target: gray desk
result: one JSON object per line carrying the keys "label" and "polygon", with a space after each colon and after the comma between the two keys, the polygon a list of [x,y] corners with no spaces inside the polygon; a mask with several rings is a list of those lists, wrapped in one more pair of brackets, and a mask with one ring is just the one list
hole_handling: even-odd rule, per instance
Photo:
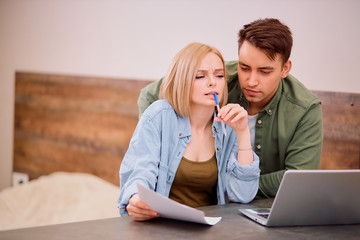
{"label": "gray desk", "polygon": [[94,239],[98,240],[119,239],[169,239],[173,240],[180,239],[218,239],[222,240],[233,239],[324,239],[360,239],[360,225],[319,226],[297,227],[286,227],[266,228],[246,218],[238,213],[237,209],[248,207],[251,205],[259,207],[270,207],[272,200],[257,200],[248,205],[244,205],[232,203],[227,205],[203,207],[201,210],[205,211],[207,216],[223,216],[222,220],[217,224],[213,226],[209,226],[193,223],[172,220],[160,218],[144,222],[134,222],[128,217],[122,217],[82,222],[46,226],[42,227],[29,228],[7,231],[0,231],[0,240],[14,239],[18,240],[23,239],[29,240],[70,239],[74,240],[81,239],[89,240]]}

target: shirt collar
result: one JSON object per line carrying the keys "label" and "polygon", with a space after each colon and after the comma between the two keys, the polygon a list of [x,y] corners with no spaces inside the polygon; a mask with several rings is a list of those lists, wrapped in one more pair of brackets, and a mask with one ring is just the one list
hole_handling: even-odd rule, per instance
{"label": "shirt collar", "polygon": [[183,138],[191,136],[191,132],[190,121],[188,117],[183,117],[177,114],[179,127],[178,130],[178,136],[179,138]]}
{"label": "shirt collar", "polygon": [[[191,130],[190,121],[188,117],[183,117],[179,115],[178,114],[178,118],[179,130],[177,134],[180,139],[182,138],[191,137]],[[222,127],[221,126],[221,122],[213,121],[212,128],[213,135],[215,138],[216,134],[219,138],[219,139],[223,139],[219,136],[223,135]],[[216,115],[216,111],[215,110],[213,116],[215,119]]]}
{"label": "shirt collar", "polygon": [[275,94],[270,102],[266,105],[262,111],[262,112],[264,111],[269,115],[275,114],[274,113],[277,107],[280,100],[283,89],[283,79],[281,79],[279,83],[279,86]]}

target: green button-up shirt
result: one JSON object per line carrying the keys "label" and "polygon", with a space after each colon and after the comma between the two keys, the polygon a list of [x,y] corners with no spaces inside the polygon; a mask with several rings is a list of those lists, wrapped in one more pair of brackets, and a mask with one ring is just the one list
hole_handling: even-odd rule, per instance
{"label": "green button-up shirt", "polygon": [[[276,93],[272,99],[258,114],[255,130],[255,152],[259,156],[261,173],[259,185],[258,197],[274,197],[277,191],[284,173],[288,169],[317,169],[319,165],[321,154],[323,137],[322,128],[322,114],[321,103],[319,99],[293,76],[289,74],[286,78],[281,79],[279,87]],[[228,86],[229,92],[228,103],[238,103],[246,109],[248,108],[248,103],[243,94],[240,87],[237,74],[238,60],[225,63],[229,74]],[[158,99],[159,90],[162,80],[151,83],[141,91],[138,102],[140,114],[153,102]]]}

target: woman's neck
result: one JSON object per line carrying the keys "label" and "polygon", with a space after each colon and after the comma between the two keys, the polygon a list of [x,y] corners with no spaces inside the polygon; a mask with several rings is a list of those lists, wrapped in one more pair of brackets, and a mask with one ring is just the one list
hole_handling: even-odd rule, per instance
{"label": "woman's neck", "polygon": [[191,112],[189,117],[190,121],[191,133],[191,139],[187,146],[183,156],[189,160],[199,162],[208,160],[213,156],[215,151],[214,147],[215,143],[215,140],[213,136],[212,131],[213,116],[214,108],[209,106],[207,107],[201,106],[196,107],[192,107],[190,112]]}
{"label": "woman's neck", "polygon": [[191,108],[191,112],[189,117],[192,130],[200,131],[204,131],[206,129],[210,126],[211,127],[213,122],[213,118],[214,108],[208,107],[202,107],[192,106]]}

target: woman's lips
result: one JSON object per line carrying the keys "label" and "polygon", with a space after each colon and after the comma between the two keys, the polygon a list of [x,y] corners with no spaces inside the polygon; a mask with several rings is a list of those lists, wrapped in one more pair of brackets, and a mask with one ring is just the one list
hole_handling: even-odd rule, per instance
{"label": "woman's lips", "polygon": [[214,93],[216,93],[218,96],[218,93],[216,92],[209,92],[210,93],[206,93],[205,95],[209,95],[213,96]]}

